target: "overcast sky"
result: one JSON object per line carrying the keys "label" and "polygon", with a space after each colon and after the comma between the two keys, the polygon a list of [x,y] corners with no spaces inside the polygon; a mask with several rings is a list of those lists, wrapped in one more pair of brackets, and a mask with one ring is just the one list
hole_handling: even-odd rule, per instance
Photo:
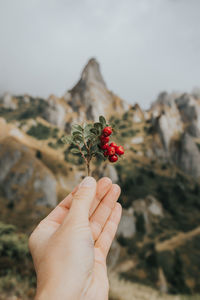
{"label": "overcast sky", "polygon": [[145,108],[154,100],[159,92],[165,90],[169,92],[176,91],[191,91],[192,87],[200,86],[200,0],[0,0],[0,93],[7,91],[17,94],[29,93],[35,96],[47,97],[51,93],[60,96],[74,85],[79,78],[82,69],[90,57],[96,57],[100,64],[103,76],[109,89],[131,103],[138,102]]}

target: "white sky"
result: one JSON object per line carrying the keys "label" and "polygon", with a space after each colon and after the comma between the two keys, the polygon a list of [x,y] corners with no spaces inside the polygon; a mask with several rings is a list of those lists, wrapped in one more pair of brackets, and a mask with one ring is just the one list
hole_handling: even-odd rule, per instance
{"label": "white sky", "polygon": [[79,78],[82,69],[90,57],[96,57],[100,64],[103,75],[109,89],[131,103],[138,102],[144,107],[148,107],[160,91],[189,91],[196,86],[200,86],[200,0],[0,0],[0,95],[6,91],[17,94],[29,93],[35,96],[45,97],[53,93],[60,96],[74,85]]}

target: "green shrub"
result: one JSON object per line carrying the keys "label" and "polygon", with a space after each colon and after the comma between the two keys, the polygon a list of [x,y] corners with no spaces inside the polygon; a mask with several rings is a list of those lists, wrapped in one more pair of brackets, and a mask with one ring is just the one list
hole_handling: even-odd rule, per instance
{"label": "green shrub", "polygon": [[130,129],[122,132],[121,133],[122,137],[131,137],[135,136],[138,132],[138,130]]}
{"label": "green shrub", "polygon": [[29,252],[27,243],[27,239],[26,235],[20,234],[22,235],[18,235],[15,231],[16,230],[14,226],[9,224],[0,223],[0,256],[4,257],[8,257],[15,260],[24,260],[25,256],[29,256]]}
{"label": "green shrub", "polygon": [[40,123],[39,122],[36,126],[32,126],[26,133],[40,140],[45,140],[52,137],[55,138],[57,138],[58,130],[59,132],[58,128],[54,128],[48,127]]}
{"label": "green shrub", "polygon": [[51,128],[43,125],[44,124],[38,123],[37,126],[33,126],[28,130],[27,134],[28,134],[40,140],[44,140],[50,138],[51,134]]}

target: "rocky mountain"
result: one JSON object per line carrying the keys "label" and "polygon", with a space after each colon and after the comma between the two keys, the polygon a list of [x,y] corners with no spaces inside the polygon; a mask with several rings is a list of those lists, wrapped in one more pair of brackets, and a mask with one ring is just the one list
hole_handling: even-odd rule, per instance
{"label": "rocky mountain", "polygon": [[159,135],[159,144],[161,141],[161,147],[158,147],[158,142],[154,147],[156,155],[160,158],[165,158],[174,162],[183,172],[196,178],[200,178],[200,166],[199,162],[200,158],[199,146],[200,138],[200,95],[192,95],[186,94],[174,95],[169,95],[166,93],[161,93],[158,98],[152,106],[150,112],[154,133]]}
{"label": "rocky mountain", "polygon": [[[200,220],[200,93],[196,91],[190,94],[161,93],[148,110],[144,111],[139,104],[130,105],[109,90],[101,74],[98,62],[92,57],[85,67],[77,84],[60,98],[50,94],[49,99],[34,98],[29,95],[16,96],[7,93],[0,98],[0,204],[1,214],[0,233],[0,270],[0,282],[6,282],[11,266],[16,265],[11,275],[14,289],[22,285],[26,277],[30,279],[21,298],[33,298],[34,276],[25,242],[28,234],[39,220],[51,210],[85,175],[85,167],[80,157],[71,153],[68,147],[61,142],[61,137],[70,131],[72,123],[83,123],[87,120],[97,120],[100,115],[105,115],[118,131],[116,141],[125,146],[126,152],[125,157],[116,164],[94,162],[91,173],[95,177],[108,176],[122,187],[121,203],[123,207],[123,214],[115,242],[113,244],[108,261],[111,278],[121,286],[120,278],[125,280],[130,289],[131,282],[148,285],[165,293],[186,294],[200,293],[200,283],[199,279],[200,233],[198,224]],[[120,295],[120,291],[114,287],[118,291],[111,290],[111,300],[124,299],[124,292]],[[23,264],[27,265],[27,274],[23,269]],[[0,285],[0,291],[6,287]],[[6,224],[13,224],[17,229],[11,226]],[[16,274],[22,274],[16,278]]]}

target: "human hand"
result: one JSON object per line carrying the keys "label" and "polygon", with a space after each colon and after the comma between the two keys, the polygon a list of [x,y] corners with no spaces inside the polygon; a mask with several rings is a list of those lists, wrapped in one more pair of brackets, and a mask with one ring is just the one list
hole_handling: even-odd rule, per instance
{"label": "human hand", "polygon": [[29,247],[32,255],[37,276],[37,285],[36,300],[63,300],[61,299],[74,300],[107,300],[109,287],[107,275],[106,260],[107,255],[116,232],[121,215],[121,205],[116,202],[120,194],[120,187],[112,183],[110,179],[105,177],[101,179],[96,183],[95,179],[91,177],[86,177],[78,187],[71,193],[44,219],[38,225],[29,238]]}

